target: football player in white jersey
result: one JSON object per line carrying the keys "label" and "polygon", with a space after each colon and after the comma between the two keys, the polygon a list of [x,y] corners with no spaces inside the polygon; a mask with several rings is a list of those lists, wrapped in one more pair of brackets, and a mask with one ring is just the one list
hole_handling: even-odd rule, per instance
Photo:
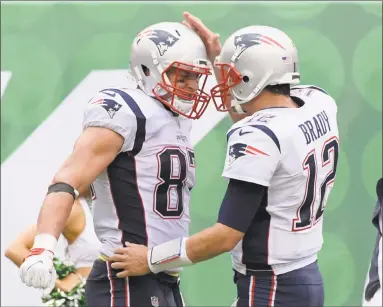
{"label": "football player in white jersey", "polygon": [[96,234],[101,242],[101,257],[95,263],[87,281],[86,294],[88,306],[182,306],[182,300],[178,285],[178,273],[181,269],[174,268],[164,273],[120,280],[116,276],[117,270],[111,268],[110,257],[115,249],[122,246],[127,241],[151,247],[181,236],[188,236],[190,218],[189,211],[190,192],[195,182],[195,159],[189,135],[193,119],[198,119],[204,113],[211,96],[204,91],[207,77],[211,74],[211,66],[208,60],[204,43],[196,33],[181,23],[163,22],[144,29],[133,41],[130,57],[130,68],[139,88],[134,90],[123,88],[106,88],[90,100],[84,115],[84,131],[77,141],[73,152],[56,174],[46,196],[38,220],[37,235],[30,255],[20,267],[21,280],[29,286],[46,289],[52,281],[52,261],[57,239],[69,215],[75,195],[85,187],[92,183],[95,194],[93,213]]}
{"label": "football player in white jersey", "polygon": [[[149,249],[141,245],[131,244],[118,250],[112,267],[124,269],[118,276],[131,276],[144,274],[150,271],[155,273],[181,266],[186,266],[209,259],[225,252],[231,251],[238,296],[233,306],[324,306],[323,280],[317,264],[317,255],[323,244],[322,232],[323,214],[328,196],[333,186],[338,160],[339,146],[337,120],[337,107],[333,98],[322,89],[315,86],[296,86],[300,81],[297,50],[291,39],[279,29],[263,26],[250,26],[234,32],[225,42],[215,64],[221,81],[210,91],[218,110],[229,110],[247,116],[234,124],[227,134],[228,146],[223,176],[230,181],[220,209],[217,223],[213,226],[187,238],[179,238]],[[218,37],[204,26],[202,22],[189,14],[185,14],[186,21],[203,39],[208,50],[219,49]]]}

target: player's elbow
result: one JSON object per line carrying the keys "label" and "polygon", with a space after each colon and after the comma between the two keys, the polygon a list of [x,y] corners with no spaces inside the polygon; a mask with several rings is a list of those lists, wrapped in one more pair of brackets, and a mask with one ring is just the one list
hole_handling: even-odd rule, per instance
{"label": "player's elbow", "polygon": [[225,238],[223,242],[222,247],[224,252],[229,252],[234,249],[238,242],[235,238]]}
{"label": "player's elbow", "polygon": [[87,182],[88,177],[87,174],[92,172],[93,165],[97,157],[92,150],[87,150],[84,145],[76,143],[76,147],[69,157],[64,162],[56,173],[53,179],[51,184],[63,182],[68,184],[78,191],[85,189],[90,185]]}
{"label": "player's elbow", "polygon": [[235,248],[235,247],[238,243],[243,237],[244,233],[241,232],[237,230],[222,224],[218,223],[217,222],[216,226],[219,231],[221,239],[220,238],[220,243],[222,247],[222,251],[225,252],[229,252]]}
{"label": "player's elbow", "polygon": [[11,246],[7,248],[4,254],[5,257],[9,259],[13,262],[15,263],[18,261],[16,261],[18,253],[18,249]]}
{"label": "player's elbow", "polygon": [[81,177],[75,170],[75,163],[72,163],[71,159],[68,159],[62,166],[59,170],[55,175],[52,181],[52,184],[63,182],[66,183],[70,185],[74,188],[78,190],[79,185],[81,185]]}
{"label": "player's elbow", "polygon": [[118,154],[122,146],[123,142],[122,136],[109,129],[97,127],[90,127],[84,131],[77,141],[73,151],[69,157],[64,163],[56,174],[52,183],[64,182],[70,185],[80,193],[84,192],[92,182],[96,179],[98,175],[108,167]]}
{"label": "player's elbow", "polygon": [[9,259],[11,259],[11,258],[14,253],[11,248],[7,248],[4,254],[5,257]]}
{"label": "player's elbow", "polygon": [[88,188],[89,188],[89,184],[87,176],[85,175],[87,171],[84,166],[80,166],[80,164],[75,157],[71,156],[68,160],[64,162],[64,163],[55,175],[51,183],[51,184],[60,183],[64,183],[68,184],[78,191],[80,195],[85,194]]}

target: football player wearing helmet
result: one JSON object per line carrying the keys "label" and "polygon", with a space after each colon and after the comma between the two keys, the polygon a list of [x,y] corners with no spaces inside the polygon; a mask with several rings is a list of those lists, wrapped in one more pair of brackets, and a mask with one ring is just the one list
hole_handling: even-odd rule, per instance
{"label": "football player wearing helmet", "polygon": [[221,47],[218,36],[211,31],[196,17],[185,12],[185,24],[196,31],[204,41],[210,58],[216,56],[215,67],[218,84],[210,90],[217,110],[230,112],[244,118],[235,123],[227,133],[227,152],[223,175],[229,182],[219,213],[217,224],[187,238],[178,238],[151,248],[141,245],[131,244],[116,251],[124,257],[113,256],[118,261],[111,266],[125,270],[117,276],[133,276],[152,272],[156,273],[176,267],[186,266],[212,258],[225,252],[231,251],[238,296],[233,306],[324,306],[323,280],[317,264],[317,255],[322,246],[323,214],[329,194],[334,184],[339,152],[339,140],[337,122],[337,107],[334,100],[325,90],[313,85],[299,86],[300,78],[297,49],[291,39],[281,30],[266,26],[249,26],[234,32]]}
{"label": "football player wearing helmet", "polygon": [[85,111],[83,124],[84,130],[76,143],[72,153],[55,175],[41,209],[37,226],[37,235],[30,255],[20,267],[21,280],[27,285],[39,288],[47,288],[54,278],[52,261],[58,236],[62,231],[78,192],[92,184],[96,196],[93,206],[93,216],[96,234],[101,242],[100,259],[96,260],[87,281],[86,296],[88,306],[182,306],[182,300],[179,288],[179,268],[170,269],[158,274],[122,279],[115,277],[118,271],[111,267],[110,257],[116,248],[123,246],[126,241],[151,247],[188,234],[190,219],[189,208],[190,192],[195,183],[195,157],[189,134],[193,119],[201,118],[211,97],[204,91],[206,80],[211,71],[204,44],[196,33],[181,23],[165,22],[152,25],[142,31],[134,38],[130,56],[130,69],[138,85],[137,89],[119,88],[105,88],[91,99]]}

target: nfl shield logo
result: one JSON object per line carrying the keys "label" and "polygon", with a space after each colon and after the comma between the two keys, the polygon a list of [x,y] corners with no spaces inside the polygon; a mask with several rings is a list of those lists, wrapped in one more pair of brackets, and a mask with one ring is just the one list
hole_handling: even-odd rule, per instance
{"label": "nfl shield logo", "polygon": [[158,298],[156,296],[152,296],[151,298],[151,302],[152,306],[157,307],[159,306]]}

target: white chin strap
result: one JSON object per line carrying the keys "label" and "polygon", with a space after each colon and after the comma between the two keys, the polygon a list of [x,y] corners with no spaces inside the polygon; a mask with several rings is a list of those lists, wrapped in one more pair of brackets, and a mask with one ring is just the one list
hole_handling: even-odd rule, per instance
{"label": "white chin strap", "polygon": [[[174,97],[173,106],[176,110],[172,110],[175,111],[177,111],[178,110],[186,114],[189,114],[193,106],[193,101],[189,101],[180,99],[176,96]],[[169,103],[171,102],[171,95],[168,99],[164,98],[169,94],[166,90],[162,89],[159,91],[156,92]]]}
{"label": "white chin strap", "polygon": [[186,114],[189,114],[193,106],[193,102],[191,101],[190,101],[179,99],[176,96],[174,99],[173,106],[177,109],[181,111]]}
{"label": "white chin strap", "polygon": [[240,104],[237,104],[235,105],[231,108],[234,113],[240,114],[244,114],[246,113],[243,109]]}

